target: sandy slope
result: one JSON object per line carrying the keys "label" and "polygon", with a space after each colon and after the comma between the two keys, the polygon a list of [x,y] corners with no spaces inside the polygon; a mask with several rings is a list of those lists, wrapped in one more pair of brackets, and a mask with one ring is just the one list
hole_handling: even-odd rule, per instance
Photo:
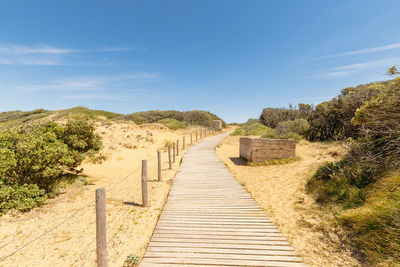
{"label": "sandy slope", "polygon": [[[49,201],[49,204],[27,213],[10,214],[0,217],[0,260],[6,255],[30,241],[75,213],[73,217],[56,229],[20,251],[0,264],[0,266],[94,266],[96,257],[95,244],[95,204],[94,194],[95,188],[106,186],[107,204],[107,229],[109,266],[121,266],[129,253],[142,256],[163,206],[181,157],[177,158],[172,170],[168,170],[166,150],[162,155],[163,162],[163,182],[157,182],[157,157],[156,150],[164,147],[167,141],[174,142],[178,137],[182,143],[182,136],[186,135],[186,144],[190,142],[189,133],[195,129],[172,131],[160,125],[137,126],[127,123],[120,123],[102,122],[97,131],[103,136],[104,149],[102,153],[107,156],[107,160],[101,164],[83,163],[84,173],[92,183],[83,186],[76,183],[64,189],[64,193]],[[141,198],[141,187],[140,180],[142,159],[148,159],[148,176],[150,180],[149,185],[149,208],[140,208]]]}
{"label": "sandy slope", "polygon": [[[359,263],[350,256],[350,252],[342,248],[336,234],[332,230],[324,226],[323,221],[329,219],[319,209],[312,198],[304,192],[306,182],[309,177],[320,164],[326,161],[337,159],[344,151],[337,145],[331,144],[313,143],[303,142],[297,145],[296,154],[301,160],[287,164],[257,167],[245,166],[244,161],[239,158],[239,137],[229,136],[216,149],[218,155],[226,164],[231,172],[266,212],[287,238],[295,249],[304,259],[309,266],[359,266]],[[323,231],[329,232],[323,235]]]}

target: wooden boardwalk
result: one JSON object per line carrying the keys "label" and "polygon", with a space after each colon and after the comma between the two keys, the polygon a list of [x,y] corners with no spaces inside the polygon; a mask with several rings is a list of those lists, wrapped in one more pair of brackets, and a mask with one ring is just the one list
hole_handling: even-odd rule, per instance
{"label": "wooden boardwalk", "polygon": [[192,147],[186,152],[173,184],[165,207],[156,227],[142,262],[140,266],[267,266],[303,266],[302,261],[284,237],[262,210],[229,172],[222,161],[215,155],[214,148],[227,134],[214,136]]}

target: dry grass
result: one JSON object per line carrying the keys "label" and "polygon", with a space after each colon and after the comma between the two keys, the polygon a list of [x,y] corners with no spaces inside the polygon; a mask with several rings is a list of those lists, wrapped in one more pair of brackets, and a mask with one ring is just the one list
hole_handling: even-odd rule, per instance
{"label": "dry grass", "polygon": [[359,262],[351,256],[351,252],[342,247],[340,236],[340,229],[333,228],[329,223],[333,218],[323,212],[310,196],[305,193],[305,185],[307,181],[319,165],[326,161],[331,161],[341,157],[344,152],[340,145],[334,144],[301,142],[297,145],[296,154],[301,160],[278,165],[262,166],[255,167],[246,165],[239,157],[239,137],[229,135],[216,150],[217,154],[225,163],[241,185],[246,189],[287,238],[296,251],[304,258],[306,264],[313,266],[360,266]]}
{"label": "dry grass", "polygon": [[[163,167],[163,182],[157,182],[157,149],[164,147],[167,140],[175,140],[194,131],[190,129],[173,131],[159,125],[147,125],[136,126],[132,123],[99,122],[97,131],[102,135],[104,147],[102,153],[103,157],[98,164],[88,161],[83,164],[84,171],[82,175],[91,182],[71,185],[65,188],[63,193],[49,202],[49,204],[26,213],[13,213],[0,217],[0,255],[6,255],[60,222],[65,218],[79,211],[73,218],[61,226],[0,264],[0,266],[94,266],[96,255],[95,236],[96,238],[94,194],[95,188],[106,186],[107,204],[107,231],[109,262],[109,266],[122,266],[128,255],[143,255],[164,204],[180,161],[181,155],[177,159],[172,170],[168,170],[166,153],[162,153]],[[149,197],[149,207],[141,208],[141,189],[140,176],[142,159],[148,159]],[[87,203],[91,203],[88,207],[80,211]]]}

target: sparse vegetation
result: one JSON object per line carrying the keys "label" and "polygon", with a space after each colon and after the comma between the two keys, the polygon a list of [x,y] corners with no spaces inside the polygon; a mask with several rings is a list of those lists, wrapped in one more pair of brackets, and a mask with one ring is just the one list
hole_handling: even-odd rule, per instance
{"label": "sparse vegetation", "polygon": [[139,262],[140,261],[140,257],[133,254],[129,254],[131,255],[128,255],[126,260],[125,261],[123,266],[126,267],[132,267],[136,266]]}
{"label": "sparse vegetation", "polygon": [[250,166],[261,166],[278,165],[292,163],[292,162],[301,160],[301,158],[297,156],[294,157],[281,159],[267,161],[257,162],[248,162],[247,164]]}
{"label": "sparse vegetation", "polygon": [[173,119],[177,121],[181,122],[187,125],[195,126],[214,127],[214,123],[213,120],[221,120],[224,128],[228,125],[220,118],[211,112],[199,110],[187,111],[183,112],[172,110],[161,111],[157,110],[151,110],[153,111],[139,112],[134,113],[127,115],[122,115],[115,118],[120,119],[133,121],[137,124],[152,123],[161,121],[165,119]]}

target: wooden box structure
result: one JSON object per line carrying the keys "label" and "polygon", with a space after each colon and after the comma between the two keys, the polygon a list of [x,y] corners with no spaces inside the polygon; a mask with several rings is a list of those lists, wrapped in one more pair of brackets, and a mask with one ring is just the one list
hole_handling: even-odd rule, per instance
{"label": "wooden box structure", "polygon": [[221,131],[222,131],[222,121],[220,120],[214,120],[214,126],[216,130]]}
{"label": "wooden box structure", "polygon": [[290,158],[295,156],[296,142],[295,140],[287,139],[270,139],[251,137],[240,137],[240,156],[248,160],[248,161],[257,162],[267,161],[279,159]]}

